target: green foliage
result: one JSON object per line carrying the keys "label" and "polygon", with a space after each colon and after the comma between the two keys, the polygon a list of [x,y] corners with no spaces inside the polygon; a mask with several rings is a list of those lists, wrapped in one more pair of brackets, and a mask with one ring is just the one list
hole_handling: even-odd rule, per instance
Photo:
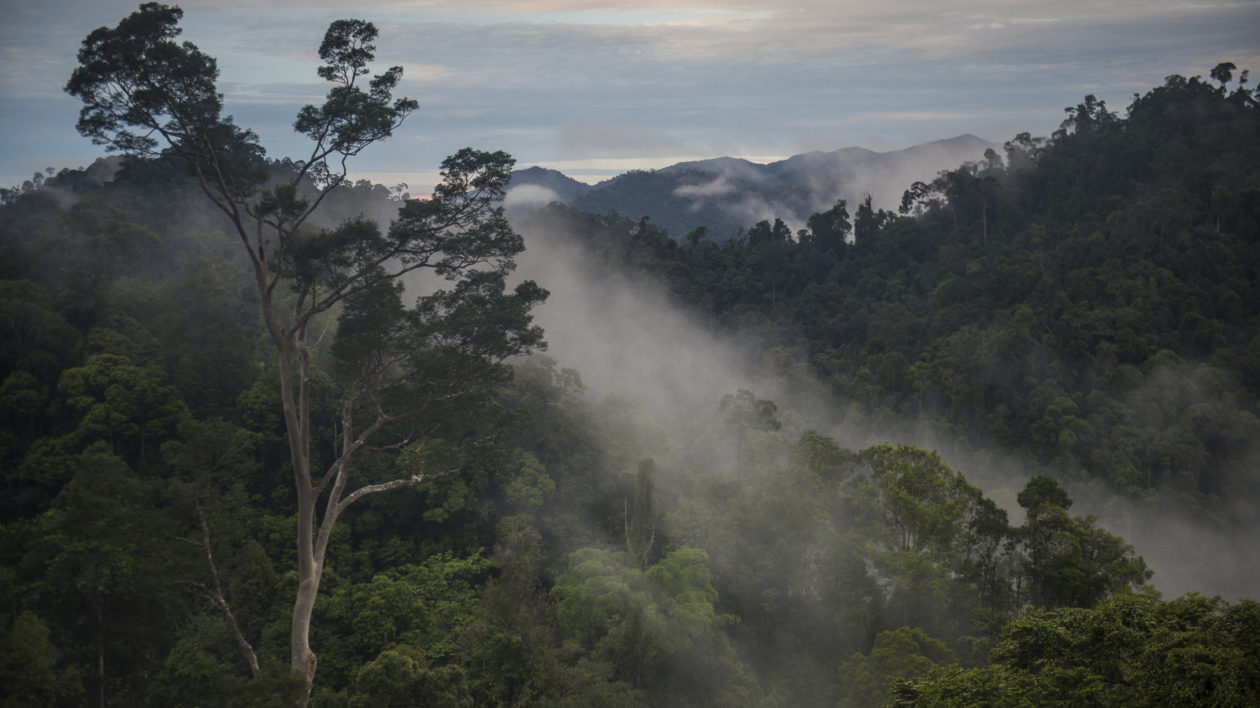
{"label": "green foliage", "polygon": [[870,558],[890,587],[889,608],[905,626],[920,626],[940,635],[954,638],[991,623],[991,617],[1010,611],[1012,577],[1002,566],[1012,533],[1004,517],[970,482],[947,466],[937,454],[909,446],[880,445],[860,453],[872,472],[869,481],[859,481],[864,523]]}
{"label": "green foliage", "polygon": [[507,504],[511,507],[522,509],[535,509],[543,505],[545,498],[555,491],[555,483],[548,475],[539,460],[528,452],[519,451],[520,468],[518,472],[507,480],[503,486],[503,493]]}
{"label": "green foliage", "polygon": [[1040,514],[1044,504],[1050,507],[1059,507],[1065,510],[1072,506],[1072,501],[1059,484],[1049,477],[1039,475],[1031,478],[1017,497],[1018,503],[1034,517]]}
{"label": "green foliage", "polygon": [[84,101],[78,128],[97,143],[124,152],[152,153],[158,145],[157,139],[141,132],[133,132],[130,126],[173,135],[187,142],[196,139],[195,126],[217,122],[222,101],[214,86],[219,73],[215,60],[188,44],[178,45],[174,40],[181,32],[177,25],[183,13],[178,7],[148,3],[118,24],[117,29],[100,28],[89,35],[79,52],[79,64],[65,88],[68,92]]}
{"label": "green foliage", "polygon": [[145,631],[147,627],[172,620],[186,609],[170,585],[179,571],[163,559],[165,515],[155,507],[162,494],[158,482],[140,477],[100,442],[74,458],[74,473],[48,509],[33,520],[33,536],[15,564],[23,593],[22,606],[37,609],[41,617],[56,618],[51,626],[72,672],[81,676],[88,695],[123,695],[144,689],[142,667],[154,665],[166,653],[170,635]]}
{"label": "green foliage", "polygon": [[1017,499],[1027,511],[1027,522],[1017,531],[1025,556],[1025,572],[1028,582],[1028,600],[1039,606],[1091,607],[1106,596],[1144,588],[1152,574],[1142,559],[1120,538],[1097,526],[1095,517],[1071,517],[1066,510],[1073,502],[1058,484],[1048,477],[1038,476],[1032,478]]}
{"label": "green foliage", "polygon": [[368,92],[356,86],[355,78],[369,74],[368,66],[375,54],[374,41],[378,34],[374,24],[360,20],[336,20],[329,26],[319,50],[319,57],[328,63],[319,67],[318,76],[337,85],[329,91],[325,104],[321,107],[306,105],[299,113],[293,129],[308,136],[315,143],[327,146],[328,151],[347,156],[353,156],[369,145],[390,136],[406,116],[419,106],[415,100],[402,98],[391,101],[391,93],[402,76],[402,67],[395,66],[371,79]]}
{"label": "green foliage", "polygon": [[812,215],[808,221],[809,234],[814,244],[821,250],[839,253],[843,253],[849,233],[852,229],[845,200],[839,200],[831,209]]}
{"label": "green foliage", "polygon": [[147,450],[174,432],[182,418],[188,415],[187,409],[174,390],[165,385],[165,373],[155,366],[139,367],[125,357],[112,354],[98,354],[88,358],[83,367],[68,369],[62,374],[58,386],[68,408],[76,414],[79,422],[63,443],[75,449],[81,449],[98,440],[107,443],[116,454],[124,454],[141,462],[145,460]]}
{"label": "green foliage", "polygon": [[863,451],[863,458],[871,467],[872,481],[881,494],[883,508],[887,515],[883,521],[891,533],[889,546],[898,550],[917,553],[948,548],[961,531],[961,525],[966,517],[967,507],[978,499],[979,491],[947,466],[937,454],[909,446],[880,445]]}
{"label": "green foliage", "polygon": [[22,612],[13,622],[0,653],[0,679],[6,687],[4,698],[0,699],[0,706],[7,708],[60,705],[79,698],[82,690],[80,681],[73,671],[60,666],[59,652],[50,640],[50,631],[46,624],[32,612]]}
{"label": "green foliage", "polygon": [[840,667],[841,683],[845,688],[841,705],[870,706],[882,704],[888,698],[887,687],[891,682],[913,680],[932,673],[934,669],[958,664],[954,652],[941,642],[929,636],[920,629],[902,626],[896,630],[881,632],[876,638],[869,655],[856,654]]}
{"label": "green foliage", "polygon": [[183,708],[192,708],[204,702],[213,701],[223,705],[229,704],[231,698],[241,692],[248,680],[216,654],[205,637],[195,637],[182,638],[169,653],[147,692],[150,704]]}
{"label": "green foliage", "polygon": [[751,430],[767,431],[779,429],[781,424],[775,417],[778,408],[772,401],[757,399],[753,393],[745,389],[739,389],[736,393],[723,395],[719,408],[728,414],[727,423],[739,430],[742,438],[744,431]]}
{"label": "green foliage", "polygon": [[475,705],[466,693],[464,673],[457,666],[430,668],[423,653],[406,644],[400,644],[383,652],[374,660],[366,664],[356,673],[354,681],[354,697],[350,702],[350,706],[405,706],[424,705],[469,706]]}
{"label": "green foliage", "polygon": [[[351,219],[331,228],[318,229],[309,218],[347,178],[347,160],[389,135],[418,104],[392,95],[403,69],[395,66],[361,84],[375,53],[376,26],[359,19],[331,23],[319,50],[318,75],[334,84],[322,105],[301,108],[293,129],[312,140],[308,158],[270,169],[256,135],[222,116],[222,96],[215,91],[217,64],[191,43],[175,44],[182,10],[148,2],[113,28],[99,28],[85,39],[66,91],[83,102],[78,129],[96,142],[134,158],[155,156],[158,148],[185,163],[207,201],[225,217],[246,256],[275,365],[296,508],[297,574],[290,646],[291,672],[303,676],[307,687],[296,703],[305,707],[318,663],[310,647],[310,625],[338,517],[361,497],[423,482],[427,471],[393,471],[371,447],[441,446],[444,417],[482,405],[511,374],[502,361],[542,345],[542,330],[531,323],[530,309],[547,296],[533,281],[521,282],[509,293],[506,278],[524,244],[504,219],[501,201],[513,161],[506,153],[465,149],[445,161],[432,200],[403,203],[385,235],[371,219]],[[342,380],[331,386],[333,402],[311,394],[326,378],[312,357],[326,313],[341,308],[341,330],[333,353]],[[205,592],[223,614],[256,675],[259,663],[220,591],[205,515],[197,504],[206,559],[215,581]],[[400,305],[401,277],[425,268],[453,283],[450,289],[422,296],[411,310]],[[130,409],[116,413],[96,407],[84,417],[99,429],[105,416],[110,442]],[[82,408],[89,397],[70,371],[61,378],[72,405]],[[141,428],[139,458],[144,461],[145,428]],[[352,471],[368,477],[348,485]]]}
{"label": "green foliage", "polygon": [[1005,627],[991,657],[989,667],[947,670],[925,678],[911,679],[894,687],[892,706],[1026,705],[1102,705],[1241,706],[1253,704],[1260,695],[1260,672],[1254,658],[1256,603],[1248,600],[1232,605],[1217,598],[1189,595],[1165,603],[1147,596],[1117,595],[1093,609],[1031,610]]}
{"label": "green foliage", "polygon": [[571,556],[569,570],[559,578],[551,592],[557,603],[557,618],[572,643],[566,649],[583,657],[578,667],[597,672],[602,664],[615,667],[612,677],[653,695],[708,705],[741,704],[750,686],[732,655],[722,628],[731,619],[719,615],[714,606],[717,596],[707,564],[707,554],[701,549],[683,547],[665,554],[659,562],[642,571],[623,554],[592,548],[579,549]]}

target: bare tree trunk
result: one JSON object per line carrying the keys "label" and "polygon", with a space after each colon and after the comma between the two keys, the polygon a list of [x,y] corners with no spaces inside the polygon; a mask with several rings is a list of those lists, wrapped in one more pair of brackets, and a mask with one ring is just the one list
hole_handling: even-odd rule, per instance
{"label": "bare tree trunk", "polygon": [[312,534],[299,531],[299,583],[294,605],[291,629],[291,669],[293,673],[303,677],[306,684],[297,701],[298,706],[304,708],[308,702],[318,660],[309,645],[309,633],[313,609],[318,592],[321,566],[315,561],[311,546],[307,544],[303,547],[301,543],[304,536],[308,540]]}
{"label": "bare tree trunk", "polygon": [[[298,585],[291,624],[290,668],[293,673],[305,678],[305,686],[295,705],[304,708],[308,703],[317,663],[309,641],[311,619],[322,573],[322,556],[317,558],[315,550],[315,513],[319,492],[312,483],[309,454],[307,378],[307,363],[301,333],[288,335],[272,317],[269,324],[277,346],[281,396],[294,473],[294,481],[298,507],[296,542],[298,565]],[[294,347],[297,351],[297,391],[293,369]],[[269,302],[264,309],[271,310]]]}
{"label": "bare tree trunk", "polygon": [[314,544],[315,508],[320,491],[312,483],[309,452],[308,364],[301,325],[297,331],[287,331],[277,318],[267,281],[265,263],[255,262],[255,272],[265,322],[276,348],[281,400],[293,469],[297,508],[296,548],[298,563],[298,585],[291,622],[290,667],[292,673],[304,678],[305,686],[297,698],[296,705],[303,708],[308,704],[317,662],[309,641],[311,619],[322,572],[322,557],[316,558]]}

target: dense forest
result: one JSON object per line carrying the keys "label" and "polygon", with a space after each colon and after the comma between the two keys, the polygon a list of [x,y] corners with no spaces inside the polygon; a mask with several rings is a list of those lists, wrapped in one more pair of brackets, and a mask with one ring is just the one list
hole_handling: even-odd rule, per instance
{"label": "dense forest", "polygon": [[[330,99],[300,111],[297,126],[315,145],[307,160],[268,159],[252,134],[220,115],[213,59],[177,42],[179,10],[151,3],[118,25],[91,34],[67,90],[85,102],[79,130],[126,155],[47,175],[5,193],[0,213],[0,461],[6,492],[0,506],[0,706],[242,706],[674,706],[1253,705],[1260,701],[1260,606],[1246,595],[1161,597],[1147,563],[1122,536],[1079,508],[1102,496],[1232,534],[1255,529],[1260,390],[1260,107],[1232,64],[1217,65],[1209,80],[1176,76],[1134,100],[1122,117],[1088,96],[1050,137],[1015,136],[1000,154],[909,186],[898,213],[840,202],[799,229],[764,221],[721,243],[699,230],[675,239],[646,220],[555,206],[507,219],[499,204],[512,167],[506,154],[463,150],[448,159],[431,199],[346,179],[345,160],[396,130],[415,103],[391,97],[401,69],[368,77],[376,28],[356,20],[334,23],[319,53]],[[552,359],[533,316],[549,286],[514,275],[515,262],[542,231],[589,256],[590,269],[643,275],[714,330],[740,338],[751,370],[777,381],[775,401],[754,386],[715,391],[680,423],[629,398],[587,390],[580,362]],[[980,488],[969,464],[1009,458],[1003,504]],[[809,391],[832,406],[788,406],[794,392]]]}

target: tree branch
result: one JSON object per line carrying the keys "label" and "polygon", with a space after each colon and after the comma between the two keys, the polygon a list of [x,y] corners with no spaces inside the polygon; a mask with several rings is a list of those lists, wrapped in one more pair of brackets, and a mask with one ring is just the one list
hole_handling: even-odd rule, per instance
{"label": "tree branch", "polygon": [[201,545],[210,570],[213,583],[212,587],[199,583],[195,583],[213,604],[222,612],[251,671],[251,675],[256,678],[260,671],[259,661],[252,647],[243,634],[235,617],[223,595],[218,572],[211,549],[209,529],[200,502],[195,502],[202,533]]}
{"label": "tree branch", "polygon": [[354,502],[363,497],[372,494],[380,493],[404,486],[422,482],[425,477],[424,473],[418,473],[409,478],[398,479],[387,482],[365,486],[356,490],[342,500],[335,508],[338,515]]}

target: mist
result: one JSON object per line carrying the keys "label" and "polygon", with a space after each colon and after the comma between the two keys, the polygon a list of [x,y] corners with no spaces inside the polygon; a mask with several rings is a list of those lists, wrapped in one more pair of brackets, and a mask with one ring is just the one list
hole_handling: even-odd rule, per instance
{"label": "mist", "polygon": [[739,347],[708,327],[699,317],[685,312],[670,300],[662,285],[648,278],[623,272],[610,272],[593,260],[577,239],[561,231],[533,230],[525,233],[526,251],[518,257],[517,276],[537,281],[551,293],[546,303],[536,309],[536,320],[545,330],[549,356],[579,371],[590,397],[622,396],[643,405],[648,416],[677,426],[701,411],[716,408],[722,395],[738,388],[754,386],[742,374],[745,358]]}
{"label": "mist", "polygon": [[[696,437],[712,435],[722,397],[742,388],[777,404],[783,436],[798,436],[806,430],[816,431],[855,451],[880,443],[909,444],[935,451],[1006,511],[1013,526],[1023,522],[1024,511],[1014,497],[1035,472],[1015,452],[999,450],[990,440],[950,438],[925,419],[871,419],[858,408],[830,393],[822,382],[803,372],[809,366],[799,357],[788,365],[762,360],[757,344],[737,331],[722,330],[671,297],[663,283],[651,276],[597,261],[567,225],[521,218],[550,196],[545,189],[512,192],[508,202],[528,246],[518,260],[517,277],[535,279],[552,293],[535,315],[546,334],[547,354],[579,373],[592,402],[615,397],[633,404],[640,418],[651,422],[665,434],[667,450],[676,453],[696,444]],[[1252,541],[1260,527],[1249,501],[1236,499],[1231,517],[1243,522],[1213,529],[1181,510],[1144,505],[1127,499],[1099,483],[1063,482],[1073,500],[1071,514],[1097,516],[1102,527],[1125,538],[1154,572],[1151,584],[1168,598],[1192,591],[1234,599],[1255,595],[1260,585],[1260,549]],[[734,456],[722,456],[706,443],[707,465],[732,471]],[[666,479],[665,489],[679,485]]]}

